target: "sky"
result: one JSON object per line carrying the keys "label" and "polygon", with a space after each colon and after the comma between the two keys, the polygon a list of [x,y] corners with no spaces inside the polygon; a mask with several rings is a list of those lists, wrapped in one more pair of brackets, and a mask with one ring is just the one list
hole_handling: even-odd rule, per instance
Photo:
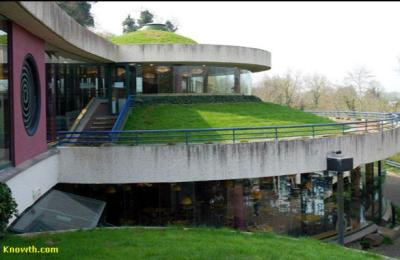
{"label": "sky", "polygon": [[272,67],[269,71],[261,73],[255,73],[253,79],[257,82],[265,75],[283,74],[289,70],[307,75],[318,73],[326,75],[333,83],[341,84],[347,72],[363,66],[369,70],[387,91],[400,91],[400,64],[398,60],[400,56],[400,2],[241,2],[114,2],[98,2],[92,5],[92,11],[95,21],[96,30],[116,34],[122,34],[122,22],[128,14],[137,19],[141,10],[149,9],[155,16],[155,22],[164,22],[168,19],[177,22],[179,26],[178,33],[196,40],[198,43],[211,44],[236,45],[263,49],[271,52]]}

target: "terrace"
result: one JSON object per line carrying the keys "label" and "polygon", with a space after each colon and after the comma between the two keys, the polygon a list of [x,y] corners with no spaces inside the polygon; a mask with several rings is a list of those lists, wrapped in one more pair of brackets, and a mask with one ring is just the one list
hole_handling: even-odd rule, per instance
{"label": "terrace", "polygon": [[[386,113],[336,111],[332,112],[314,111],[306,112],[269,103],[265,103],[252,96],[163,96],[158,95],[154,96],[142,96],[135,100],[135,96],[130,96],[125,103],[111,131],[58,131],[58,145],[101,145],[107,143],[118,145],[166,144],[170,145],[183,144],[242,143],[246,142],[280,140],[302,138],[316,138],[354,134],[372,133],[391,129],[397,126],[398,115]],[[206,104],[206,99],[212,101]]]}

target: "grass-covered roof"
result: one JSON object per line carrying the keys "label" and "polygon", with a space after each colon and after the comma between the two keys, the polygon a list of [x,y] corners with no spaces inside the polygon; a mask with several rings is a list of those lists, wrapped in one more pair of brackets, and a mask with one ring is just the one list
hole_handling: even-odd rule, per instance
{"label": "grass-covered roof", "polygon": [[109,37],[109,40],[116,44],[158,44],[156,43],[165,44],[196,44],[197,42],[187,37],[171,32],[162,31],[158,30],[144,30],[142,31],[138,31],[124,34],[117,36],[113,36]]}

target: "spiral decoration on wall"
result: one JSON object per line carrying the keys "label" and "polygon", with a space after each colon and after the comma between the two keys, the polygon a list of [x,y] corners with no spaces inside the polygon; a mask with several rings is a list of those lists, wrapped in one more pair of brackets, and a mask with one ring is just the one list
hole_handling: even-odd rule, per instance
{"label": "spiral decoration on wall", "polygon": [[23,122],[28,135],[32,136],[36,131],[38,124],[39,118],[40,102],[39,98],[40,92],[39,94],[40,85],[38,72],[37,68],[36,63],[32,55],[28,54],[25,58],[22,68],[21,75],[21,105]]}

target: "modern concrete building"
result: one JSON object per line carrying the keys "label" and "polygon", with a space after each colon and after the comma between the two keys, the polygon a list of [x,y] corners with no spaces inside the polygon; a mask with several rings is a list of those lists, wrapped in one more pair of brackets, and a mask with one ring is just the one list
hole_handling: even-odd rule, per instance
{"label": "modern concrete building", "polygon": [[[53,2],[0,2],[0,134],[0,161],[3,166],[0,179],[9,185],[18,204],[19,213],[26,211],[53,188],[106,201],[104,222],[115,225],[130,224],[164,225],[170,223],[225,225],[240,228],[261,229],[296,235],[308,234],[312,235],[335,230],[337,220],[334,193],[337,188],[337,181],[334,173],[327,171],[326,156],[333,151],[342,151],[348,156],[354,158],[354,170],[345,173],[349,195],[346,205],[347,229],[352,230],[361,229],[385,217],[387,213],[379,185],[374,185],[374,177],[382,174],[382,160],[400,151],[400,129],[395,115],[376,114],[372,124],[367,121],[360,121],[364,128],[348,135],[344,124],[341,134],[329,135],[315,134],[313,125],[313,134],[306,138],[273,138],[245,143],[240,142],[203,144],[115,146],[63,146],[51,145],[60,130],[82,130],[89,121],[88,114],[103,110],[115,117],[119,115],[130,95],[162,94],[199,95],[251,95],[251,73],[271,69],[271,56],[268,51],[246,47],[199,44],[187,45],[179,44],[115,45],[79,25]],[[38,223],[20,229],[21,232],[40,230]],[[345,114],[354,118],[371,116],[367,114]]]}

